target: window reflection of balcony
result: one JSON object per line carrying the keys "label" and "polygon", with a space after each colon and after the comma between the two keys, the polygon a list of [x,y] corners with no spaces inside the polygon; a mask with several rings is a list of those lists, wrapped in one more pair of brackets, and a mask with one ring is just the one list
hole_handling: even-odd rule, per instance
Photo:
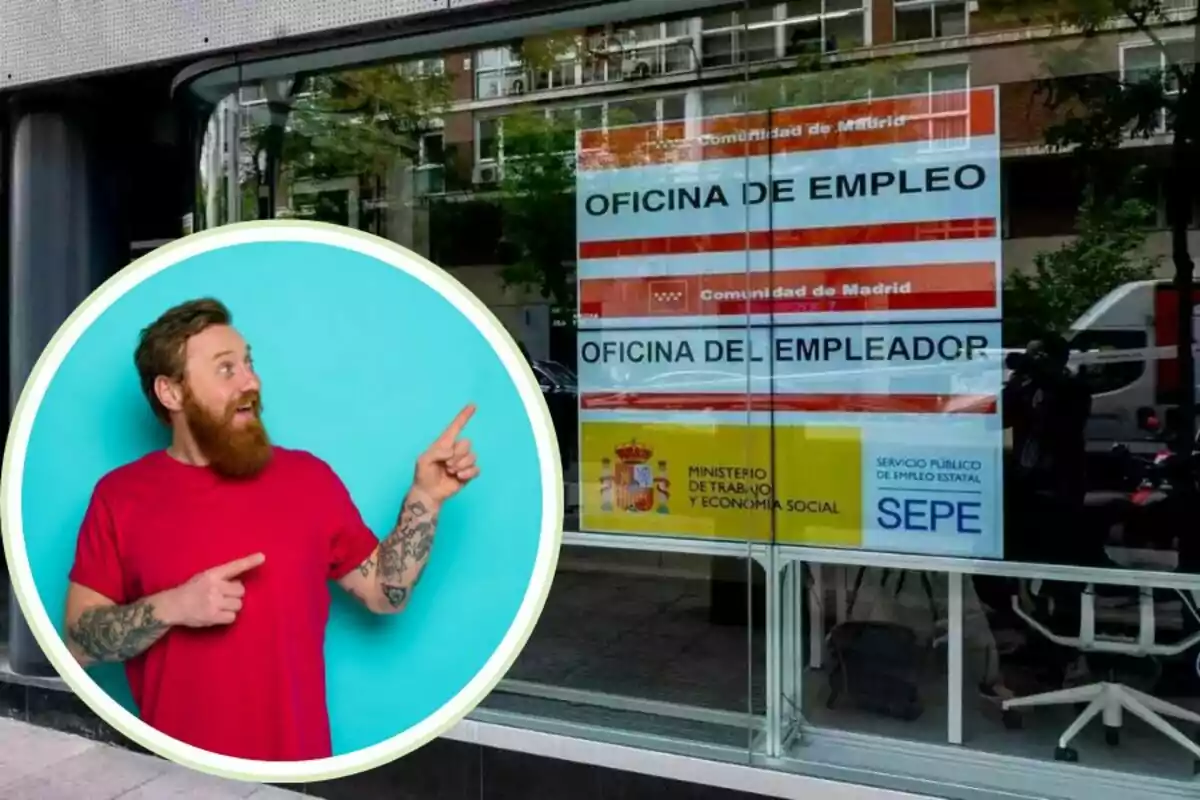
{"label": "window reflection of balcony", "polygon": [[413,171],[414,182],[413,186],[414,196],[421,196],[443,194],[446,190],[446,170],[444,166],[439,164],[432,164],[415,167]]}
{"label": "window reflection of balcony", "polygon": [[671,40],[652,43],[632,43],[625,45],[614,42],[592,49],[580,60],[581,72],[581,83],[594,84],[690,73],[695,71],[697,55],[691,37],[677,37]]}
{"label": "window reflection of balcony", "polygon": [[966,35],[969,31],[970,4],[953,0],[900,0],[894,5],[895,21],[895,37],[897,41],[913,41]]}
{"label": "window reflection of balcony", "polygon": [[672,41],[638,46],[627,49],[612,47],[590,52],[584,55],[565,57],[550,69],[530,69],[518,63],[496,68],[476,71],[476,99],[491,99],[520,96],[533,92],[544,92],[586,85],[608,84],[627,80],[693,73],[696,68],[695,48],[690,39]]}
{"label": "window reflection of balcony", "polygon": [[403,75],[410,78],[439,76],[445,73],[445,62],[442,57],[416,59],[404,62],[398,66]]}
{"label": "window reflection of balcony", "polygon": [[557,63],[550,69],[531,69],[521,62],[521,54],[511,47],[493,47],[474,52],[476,91],[472,102],[488,108],[507,105],[519,96],[533,95],[540,100],[566,100],[578,94],[607,93],[629,82],[641,89],[687,82],[693,78],[738,79],[741,68],[770,72],[795,63],[797,59],[840,56],[869,44],[866,0],[795,0],[734,11],[709,12],[705,15],[627,28],[588,30],[572,40],[558,45]]}
{"label": "window reflection of balcony", "polygon": [[777,37],[775,25],[769,27],[735,28],[726,31],[706,32],[701,44],[701,58],[704,67],[722,67],[733,66],[743,63],[769,61],[778,57]]}
{"label": "window reflection of balcony", "polygon": [[1170,111],[1179,94],[1178,72],[1190,73],[1194,59],[1193,35],[1172,32],[1158,44],[1152,41],[1140,41],[1123,45],[1119,51],[1119,63],[1122,82],[1131,87],[1140,84],[1161,85],[1163,106],[1153,115],[1157,118],[1152,126],[1130,124],[1130,136],[1145,138],[1156,134],[1163,135],[1173,129]]}
{"label": "window reflection of balcony", "polygon": [[825,55],[864,46],[866,40],[864,3],[860,0],[802,0],[738,11],[716,12],[701,18],[701,53],[705,67],[722,67],[765,62],[787,58]]}

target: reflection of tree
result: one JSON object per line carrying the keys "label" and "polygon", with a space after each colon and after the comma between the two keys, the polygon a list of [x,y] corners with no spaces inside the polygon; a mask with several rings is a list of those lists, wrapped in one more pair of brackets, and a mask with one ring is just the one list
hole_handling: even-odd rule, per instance
{"label": "reflection of tree", "polygon": [[420,136],[433,128],[433,122],[450,102],[450,81],[443,73],[419,75],[406,74],[400,65],[388,65],[310,78],[310,91],[294,105],[289,135],[285,147],[285,160],[317,178],[341,175],[385,172],[399,159],[411,162],[417,159]]}
{"label": "reflection of tree", "polygon": [[[1161,136],[1169,140],[1165,192],[1176,287],[1180,297],[1179,316],[1180,446],[1189,453],[1195,429],[1194,360],[1192,353],[1192,289],[1194,269],[1188,242],[1197,174],[1195,153],[1200,126],[1196,104],[1197,78],[1195,69],[1195,9],[1184,17],[1175,12],[1179,4],[1155,0],[1025,0],[1018,2],[984,0],[985,12],[989,5],[999,13],[1017,16],[1024,21],[1040,21],[1082,32],[1074,47],[1057,50],[1048,61],[1049,75],[1040,88],[1058,120],[1045,131],[1045,141],[1050,148],[1070,150],[1084,170],[1089,185],[1096,196],[1109,195],[1125,185],[1118,151],[1129,138],[1148,140]],[[1144,70],[1136,75],[1120,75],[1094,65],[1095,39],[1116,23],[1133,29],[1159,52],[1164,69]],[[1171,46],[1161,37],[1164,29],[1186,27],[1194,39],[1186,54]],[[1109,39],[1109,47],[1116,47],[1115,39]]]}
{"label": "reflection of tree", "polygon": [[571,325],[575,306],[574,277],[568,266],[574,252],[576,235],[574,194],[575,184],[575,128],[574,123],[535,112],[523,112],[505,118],[503,126],[504,168],[500,188],[500,202],[503,214],[505,244],[511,249],[514,259],[502,272],[504,284],[536,292],[550,303],[557,322]]}
{"label": "reflection of tree", "polygon": [[421,136],[432,129],[451,98],[449,80],[443,73],[416,74],[397,63],[336,73],[305,76],[295,81],[267,87],[267,118],[252,125],[249,137],[252,147],[251,167],[259,187],[287,186],[302,180],[317,181],[350,176],[383,181],[399,166],[417,162]]}
{"label": "reflection of tree", "polygon": [[[555,324],[574,327],[575,279],[571,267],[576,247],[575,202],[576,173],[575,154],[577,125],[572,115],[548,115],[538,110],[525,110],[504,117],[502,128],[504,160],[499,190],[499,201],[503,216],[503,242],[512,260],[501,272],[504,285],[535,293],[550,303]],[[609,129],[640,122],[629,109],[610,107],[607,122]]]}
{"label": "reflection of tree", "polygon": [[1022,346],[1047,331],[1062,333],[1085,311],[1115,287],[1128,282],[1152,278],[1162,258],[1146,256],[1142,251],[1148,235],[1146,223],[1155,210],[1152,206],[1137,199],[1098,193],[1089,185],[1077,217],[1077,235],[1056,249],[1039,253],[1035,256],[1033,273],[1011,272],[1005,282],[1004,313],[1005,339],[1012,346]]}
{"label": "reflection of tree", "polygon": [[748,111],[765,110],[776,108],[791,108],[892,96],[905,92],[904,81],[911,58],[903,56],[880,58],[862,62],[832,63],[818,56],[803,56],[795,63],[787,74],[754,81],[749,84],[746,95]]}
{"label": "reflection of tree", "polygon": [[583,32],[562,31],[549,35],[527,37],[511,45],[512,50],[519,58],[522,64],[534,71],[547,71],[559,64],[577,58],[587,60],[596,43],[593,37],[589,37]]}

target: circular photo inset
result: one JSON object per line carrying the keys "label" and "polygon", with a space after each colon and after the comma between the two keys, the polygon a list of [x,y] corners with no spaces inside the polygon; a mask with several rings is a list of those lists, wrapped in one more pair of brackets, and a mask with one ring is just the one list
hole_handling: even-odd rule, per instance
{"label": "circular photo inset", "polygon": [[419,747],[457,723],[495,687],[528,639],[549,592],[562,535],[562,475],[553,427],[536,379],[516,342],[477,298],[435,265],[386,240],[329,224],[278,221],[230,225],[173,242],[130,265],[92,294],[62,326],[38,361],[21,395],[6,444],[0,498],[5,550],[16,598],[41,648],[70,687],[106,721],[139,744],[176,762],[222,777],[274,782],[323,780],[370,769]]}

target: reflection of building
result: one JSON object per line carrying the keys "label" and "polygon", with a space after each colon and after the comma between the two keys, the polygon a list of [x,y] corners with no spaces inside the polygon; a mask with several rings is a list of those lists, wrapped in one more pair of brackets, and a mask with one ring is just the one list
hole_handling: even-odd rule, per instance
{"label": "reflection of building", "polygon": [[[1040,91],[1051,50],[1065,44],[1076,48],[1081,40],[979,10],[979,3],[927,0],[794,0],[710,8],[698,14],[585,27],[537,38],[440,53],[404,63],[406,76],[443,74],[449,86],[449,103],[414,140],[406,171],[364,181],[360,187],[326,185],[326,208],[292,194],[280,197],[278,212],[303,215],[330,213],[341,223],[351,216],[340,207],[359,205],[358,224],[414,246],[444,237],[419,233],[412,226],[465,225],[477,234],[458,241],[433,244],[432,256],[446,266],[466,269],[465,280],[484,296],[515,305],[507,318],[540,354],[547,343],[520,318],[529,308],[502,287],[493,266],[506,257],[495,206],[470,200],[495,195],[511,157],[505,148],[504,118],[520,111],[582,128],[687,120],[769,106],[777,107],[884,93],[917,93],[996,84],[1000,86],[1005,198],[1005,269],[1028,269],[1037,253],[1056,246],[1073,233],[1081,186],[1068,163],[1045,148],[1042,135],[1054,117]],[[1086,69],[1133,77],[1163,68],[1169,58],[1191,61],[1188,28],[1164,30],[1165,53],[1146,36],[1119,25],[1089,46]],[[1150,166],[1143,192],[1155,209],[1148,249],[1168,253],[1163,185],[1165,138],[1129,156]],[[843,87],[826,72],[797,71],[816,56],[830,63],[862,65],[868,75]],[[252,119],[265,120],[268,99],[260,87],[243,87],[241,99]],[[398,197],[403,204],[428,208],[428,216],[384,212]],[[1174,0],[1166,6],[1190,7],[1188,0]],[[403,181],[403,191],[393,191],[385,184]],[[951,108],[935,112],[946,116],[965,113]]]}
{"label": "reflection of building", "polygon": [[[253,19],[232,16],[238,4],[208,4],[214,20],[198,20],[188,4],[158,4],[154,15],[129,15],[127,4],[101,0],[48,26],[0,0],[0,89],[16,86],[13,117],[0,120],[0,203],[10,288],[10,383],[18,387],[52,330],[90,290],[147,244],[177,236],[185,214],[198,229],[274,213],[319,217],[383,233],[432,254],[461,278],[540,355],[552,322],[542,299],[502,289],[496,266],[510,260],[496,190],[512,160],[502,120],[520,107],[588,127],[688,119],[847,91],[840,82],[810,71],[812,57],[876,65],[872,91],[912,93],[974,85],[999,85],[1006,193],[1003,217],[1007,268],[1017,268],[1070,232],[1078,191],[1064,160],[1041,147],[1049,115],[1035,91],[1053,47],[1082,40],[997,21],[970,3],[935,0],[818,0],[722,5],[704,0],[645,0],[672,18],[630,20],[642,2],[454,2],[358,4],[260,0]],[[1113,748],[1093,727],[1078,746],[1084,768],[1053,762],[1054,744],[1071,716],[1035,709],[1021,730],[1008,730],[993,706],[996,664],[1021,695],[1057,687],[1075,661],[1003,617],[1013,584],[1080,585],[1112,577],[1075,564],[968,563],[763,542],[671,540],[639,535],[597,535],[569,517],[558,579],[537,631],[505,680],[466,724],[396,768],[454,776],[432,781],[443,794],[549,796],[568,783],[603,796],[664,796],[681,781],[802,797],[897,798],[891,789],[936,796],[1143,800],[1195,796],[1191,759],[1148,727],[1129,724]],[[283,180],[272,183],[263,127],[295,125],[294,105],[313,90],[292,80],[398,60],[406,76],[444,76],[452,96],[440,113],[402,135],[402,158],[360,161],[319,175],[298,175],[312,151],[281,150]],[[909,719],[827,704],[831,676],[824,633],[854,614],[905,620],[928,636],[920,688],[925,714]],[[1188,53],[1188,27],[1163,29],[1164,51],[1143,35],[1119,25],[1088,43],[1092,70],[1129,75]],[[37,652],[14,604],[8,656],[22,676],[0,670],[0,680],[55,686]],[[1191,653],[1147,667],[1167,675],[1155,694],[1195,704],[1200,691]],[[1196,579],[1148,562],[1128,579],[1144,589],[1196,587]],[[576,408],[574,375],[545,375],[551,407]],[[36,690],[5,686],[0,703],[21,698],[30,717],[59,706]],[[1160,641],[1195,628],[1189,614],[1176,608],[1160,617]],[[660,452],[650,456],[635,484],[664,489]],[[418,794],[426,782],[403,771],[369,779]],[[1136,597],[1102,620],[1124,631],[1137,626]],[[89,47],[49,47],[43,36],[60,26]],[[602,468],[603,499],[616,502],[616,454]],[[536,70],[519,60],[505,41],[535,41]],[[1128,151],[1161,166],[1161,139]],[[689,502],[687,481],[675,475],[673,508]],[[1153,184],[1146,193],[1159,209],[1154,227],[1163,228],[1161,190]],[[1057,607],[1079,609],[1079,593],[1054,600]],[[1167,237],[1159,229],[1150,246],[1164,251]],[[1014,655],[1014,633],[1033,646]],[[347,138],[333,137],[334,151],[351,150]],[[575,419],[559,428],[573,439]],[[650,429],[630,437],[650,444]]]}

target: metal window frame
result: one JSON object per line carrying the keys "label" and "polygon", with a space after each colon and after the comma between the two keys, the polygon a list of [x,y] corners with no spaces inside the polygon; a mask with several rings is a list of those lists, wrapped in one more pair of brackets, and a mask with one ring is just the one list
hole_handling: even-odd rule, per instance
{"label": "metal window frame", "polygon": [[[496,67],[476,68],[474,84],[474,100],[491,100],[508,97],[519,97],[531,92],[540,92],[616,83],[623,79],[621,75],[613,76],[610,71],[610,61],[603,60],[603,77],[598,80],[585,81],[586,69],[584,60],[576,51],[558,56],[556,68],[548,70],[535,70],[525,65],[521,58],[502,45],[494,45],[474,51],[475,64],[479,64],[480,53],[507,50],[511,54],[506,63]],[[691,31],[695,17],[675,17],[668,19],[648,19],[647,25],[658,25],[659,36],[641,41],[631,36],[629,44],[623,44],[620,50],[606,49],[607,53],[628,60],[635,53],[651,50],[656,52],[657,60],[665,65],[666,49],[679,44],[692,44],[694,35]],[[503,91],[497,95],[485,97],[480,92],[480,76],[505,75],[517,71],[518,78],[535,77],[538,73],[545,72],[550,76],[546,89],[527,89],[519,95]],[[621,39],[621,33],[634,31],[637,25],[632,23],[626,28],[607,26],[605,36]],[[688,33],[674,35],[668,34],[668,25],[680,20],[690,29]],[[573,81],[560,83],[555,80],[556,71],[558,67],[569,68],[573,76]],[[686,69],[662,74],[686,74],[695,71],[696,64],[690,64]]]}
{"label": "metal window frame", "polygon": [[893,30],[896,29],[898,14],[902,11],[918,10],[923,8],[928,11],[930,19],[930,36],[916,39],[896,40],[897,42],[910,43],[926,41],[933,41],[953,37],[937,35],[936,30],[936,9],[940,7],[958,5],[964,6],[964,31],[960,34],[955,34],[951,36],[971,36],[971,17],[977,6],[977,0],[893,0]]}
{"label": "metal window frame", "polygon": [[[703,59],[703,41],[718,36],[731,36],[731,53],[734,58],[734,64],[743,63],[738,59],[743,50],[739,35],[751,31],[774,29],[775,59],[787,58],[787,30],[792,27],[817,21],[821,25],[822,53],[826,55],[825,42],[828,38],[828,21],[858,17],[862,19],[863,46],[868,46],[871,40],[870,31],[871,0],[864,0],[858,9],[829,10],[825,7],[829,0],[821,0],[822,10],[814,14],[788,16],[788,0],[779,0],[773,7],[773,18],[768,21],[738,24],[719,28],[703,29],[697,24],[698,36],[697,54]],[[698,24],[702,16],[696,16]]]}
{"label": "metal window frame", "polygon": [[[1144,34],[1123,39],[1118,45],[1117,53],[1118,63],[1118,73],[1122,81],[1127,80],[1127,68],[1126,61],[1130,50],[1157,50],[1160,71],[1165,72],[1168,66],[1167,55],[1159,49],[1159,43]],[[1194,34],[1192,30],[1184,28],[1167,28],[1155,33],[1163,46],[1194,40]],[[1158,135],[1165,135],[1167,131],[1166,120],[1166,109],[1159,111],[1160,117]],[[1177,93],[1177,89],[1173,91],[1163,91],[1167,96]],[[1160,209],[1155,210],[1161,215],[1166,213]]]}

